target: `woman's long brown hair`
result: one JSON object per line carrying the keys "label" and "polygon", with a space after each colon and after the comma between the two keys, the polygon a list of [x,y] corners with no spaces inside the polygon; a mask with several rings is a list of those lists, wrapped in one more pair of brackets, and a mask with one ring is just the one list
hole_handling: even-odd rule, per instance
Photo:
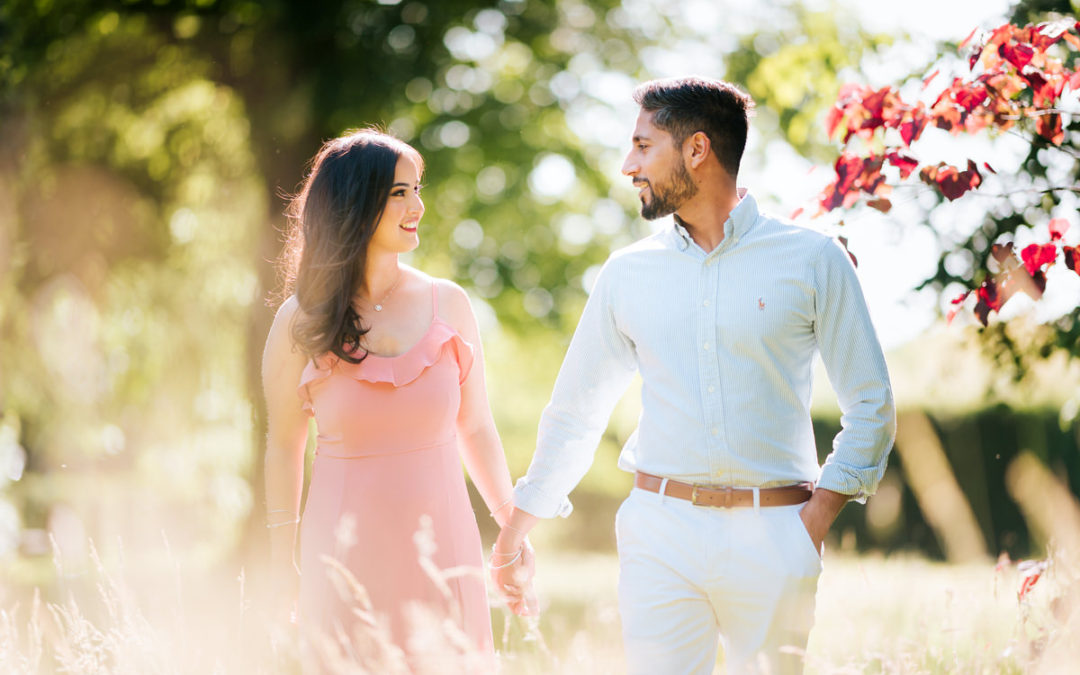
{"label": "woman's long brown hair", "polygon": [[374,129],[364,129],[326,142],[312,161],[310,171],[288,209],[290,224],[283,261],[285,294],[295,293],[300,309],[291,327],[291,335],[296,345],[311,358],[330,353],[351,363],[360,363],[367,353],[358,355],[362,336],[368,331],[351,301],[363,282],[368,246],[386,205],[400,156],[408,156],[416,162],[422,174],[423,161],[418,152],[406,143]]}

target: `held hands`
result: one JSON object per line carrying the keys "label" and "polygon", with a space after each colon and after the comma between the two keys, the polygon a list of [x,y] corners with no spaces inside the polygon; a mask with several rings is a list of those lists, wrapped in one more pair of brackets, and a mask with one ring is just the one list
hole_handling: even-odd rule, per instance
{"label": "held hands", "polygon": [[491,578],[497,591],[514,613],[519,616],[535,616],[539,614],[537,599],[533,588],[532,581],[535,571],[535,557],[533,549],[527,538],[519,540],[508,532],[509,527],[504,527],[493,548],[489,563]]}

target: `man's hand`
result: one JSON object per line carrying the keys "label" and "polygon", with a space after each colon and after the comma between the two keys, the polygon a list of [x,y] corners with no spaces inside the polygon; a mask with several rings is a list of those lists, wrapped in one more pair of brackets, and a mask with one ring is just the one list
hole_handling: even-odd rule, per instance
{"label": "man's hand", "polygon": [[799,512],[800,517],[816,549],[821,552],[823,541],[829,529],[842,508],[850,498],[850,496],[821,488],[816,488],[810,499]]}

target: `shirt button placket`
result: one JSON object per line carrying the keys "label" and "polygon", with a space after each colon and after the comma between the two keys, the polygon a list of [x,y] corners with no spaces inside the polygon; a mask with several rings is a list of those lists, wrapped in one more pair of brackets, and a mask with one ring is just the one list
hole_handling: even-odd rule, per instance
{"label": "shirt button placket", "polygon": [[703,401],[705,440],[709,476],[716,476],[719,465],[720,441],[721,436],[720,417],[719,356],[716,340],[718,271],[717,259],[715,254],[706,258],[702,267],[701,294],[699,308],[698,332],[700,389]]}

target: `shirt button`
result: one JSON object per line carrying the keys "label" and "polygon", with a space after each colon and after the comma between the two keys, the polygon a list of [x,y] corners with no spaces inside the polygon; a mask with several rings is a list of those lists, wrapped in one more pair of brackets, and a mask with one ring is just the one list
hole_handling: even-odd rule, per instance
{"label": "shirt button", "polygon": [[715,391],[715,387],[713,385],[709,385],[711,386],[708,386],[707,390],[709,393],[713,393]]}
{"label": "shirt button", "polygon": [[703,349],[705,350],[709,350],[711,347],[711,343],[709,342],[705,342],[703,345]]}
{"label": "shirt button", "polygon": [[714,436],[718,435],[719,431],[720,430],[716,427],[713,427],[711,430],[712,435]]}
{"label": "shirt button", "polygon": [[706,299],[706,300],[703,301],[703,306],[707,307],[710,305],[710,301]]}

